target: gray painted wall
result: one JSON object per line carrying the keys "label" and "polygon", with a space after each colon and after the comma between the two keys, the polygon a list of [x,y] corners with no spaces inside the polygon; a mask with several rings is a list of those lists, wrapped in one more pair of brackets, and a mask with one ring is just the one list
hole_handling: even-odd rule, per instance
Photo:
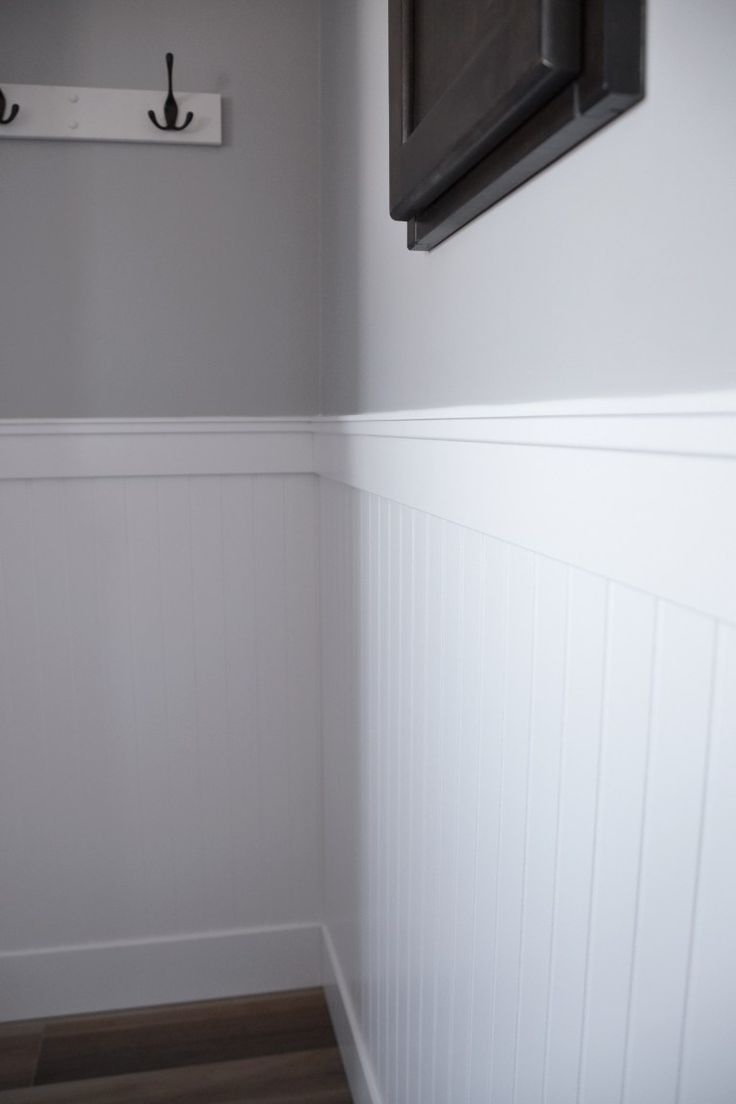
{"label": "gray painted wall", "polygon": [[15,82],[155,88],[163,83],[165,50],[176,52],[175,79],[181,88],[223,94],[226,145],[221,149],[20,141],[0,144],[0,417],[250,415],[306,413],[316,410],[318,362],[319,148],[319,28],[316,0],[0,0],[0,79]]}
{"label": "gray painted wall", "polygon": [[649,90],[646,102],[428,256],[406,253],[403,227],[388,218],[387,50],[385,0],[213,0],[0,0],[0,80],[154,88],[163,77],[163,53],[175,50],[179,85],[224,94],[226,144],[221,150],[9,141],[0,145],[0,417],[248,415],[310,413],[317,409],[320,329],[320,32],[318,12],[322,7],[322,410],[333,412],[721,388],[736,384],[736,266],[730,260],[736,238],[736,144],[731,139],[736,111],[736,73],[729,58],[736,31],[733,0],[649,0]]}
{"label": "gray painted wall", "polygon": [[405,229],[388,217],[387,42],[385,0],[323,0],[324,253],[323,410],[340,412],[723,388],[736,385],[736,140],[735,5],[732,0],[649,0],[649,88],[646,102],[427,256],[405,252]]}

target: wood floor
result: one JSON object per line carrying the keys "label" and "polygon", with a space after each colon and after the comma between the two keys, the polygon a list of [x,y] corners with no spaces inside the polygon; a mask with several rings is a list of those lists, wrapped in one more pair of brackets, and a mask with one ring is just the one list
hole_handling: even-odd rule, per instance
{"label": "wood floor", "polygon": [[322,990],[305,990],[291,993],[33,1021],[0,1024],[0,1104],[194,1104],[350,1104],[351,1099]]}

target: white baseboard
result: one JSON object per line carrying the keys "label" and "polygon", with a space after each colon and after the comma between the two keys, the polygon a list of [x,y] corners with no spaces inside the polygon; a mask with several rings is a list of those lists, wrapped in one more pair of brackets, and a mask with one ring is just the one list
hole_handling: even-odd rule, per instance
{"label": "white baseboard", "polygon": [[13,1020],[273,992],[321,985],[322,933],[318,923],[243,930],[226,931],[138,941],[25,951],[0,954],[0,1020]]}
{"label": "white baseboard", "polygon": [[383,1104],[366,1046],[361,1033],[353,1003],[329,931],[323,926],[323,984],[336,1036],[355,1104]]}

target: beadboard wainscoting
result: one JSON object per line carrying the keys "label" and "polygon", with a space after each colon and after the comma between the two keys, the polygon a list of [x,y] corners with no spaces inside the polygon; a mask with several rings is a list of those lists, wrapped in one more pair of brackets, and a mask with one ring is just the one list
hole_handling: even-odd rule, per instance
{"label": "beadboard wainscoting", "polygon": [[638,411],[583,407],[492,416],[361,418],[323,422],[314,444],[320,476],[326,902],[325,981],[357,1104],[730,1104],[736,1092],[736,956],[736,878],[736,422],[733,401],[692,400]]}
{"label": "beadboard wainscoting", "polygon": [[316,496],[309,426],[263,421],[5,423],[0,433],[0,1018],[18,1018],[300,987],[319,983],[321,966],[321,824]]}
{"label": "beadboard wainscoting", "polygon": [[322,419],[0,424],[0,1018],[14,1018],[325,983],[356,1104],[731,1104],[736,1090],[736,998],[734,849],[736,838],[736,405],[733,395]]}

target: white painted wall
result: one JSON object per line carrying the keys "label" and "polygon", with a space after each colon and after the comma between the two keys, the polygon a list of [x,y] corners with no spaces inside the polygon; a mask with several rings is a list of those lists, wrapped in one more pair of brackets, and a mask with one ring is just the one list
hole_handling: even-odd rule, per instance
{"label": "white painted wall", "polygon": [[[736,592],[731,565],[736,554],[734,418],[664,418],[637,448],[641,417],[545,416],[538,408],[534,417],[473,418],[364,419],[332,425],[317,439],[321,524],[327,981],[357,1104],[731,1104],[736,1088],[731,1026],[736,1018],[736,897],[730,872],[736,831],[734,742],[736,738]],[[720,425],[730,429],[730,447],[720,458],[708,457]],[[707,572],[715,589],[708,594],[697,583]]]}
{"label": "white painted wall", "polygon": [[389,410],[590,396],[662,393],[732,387],[736,378],[736,326],[734,322],[736,215],[732,185],[736,174],[736,144],[730,139],[736,108],[736,75],[731,56],[736,33],[736,6],[729,0],[650,0],[648,4],[647,98],[645,102],[427,256],[406,253],[404,225],[392,223],[388,214],[387,20],[385,0],[323,0],[323,412]]}
{"label": "white painted wall", "polygon": [[[165,476],[150,456],[148,477],[107,477],[101,461],[80,463],[78,476],[0,480],[0,1019],[312,985],[319,980],[319,923],[321,919],[321,812],[315,478],[296,473],[288,434],[281,434],[283,474],[258,474],[274,468],[271,436],[258,433],[240,455],[243,474],[207,474],[197,431],[168,426],[168,466],[178,456],[180,474]],[[48,465],[49,434],[38,426],[24,437],[34,466]],[[147,436],[133,428],[116,443],[134,465]],[[210,459],[227,470],[210,442]],[[66,438],[81,453],[79,438],[71,431]],[[221,435],[243,442],[225,426]]]}
{"label": "white painted wall", "polygon": [[0,7],[0,86],[5,82],[150,89],[165,86],[165,52],[175,52],[174,84],[191,91],[216,92],[223,96],[224,145],[218,149],[6,140],[0,150],[0,253],[4,259],[0,285],[0,418],[305,414],[317,410],[319,311],[317,268],[319,253],[319,33],[317,0],[2,0]]}

